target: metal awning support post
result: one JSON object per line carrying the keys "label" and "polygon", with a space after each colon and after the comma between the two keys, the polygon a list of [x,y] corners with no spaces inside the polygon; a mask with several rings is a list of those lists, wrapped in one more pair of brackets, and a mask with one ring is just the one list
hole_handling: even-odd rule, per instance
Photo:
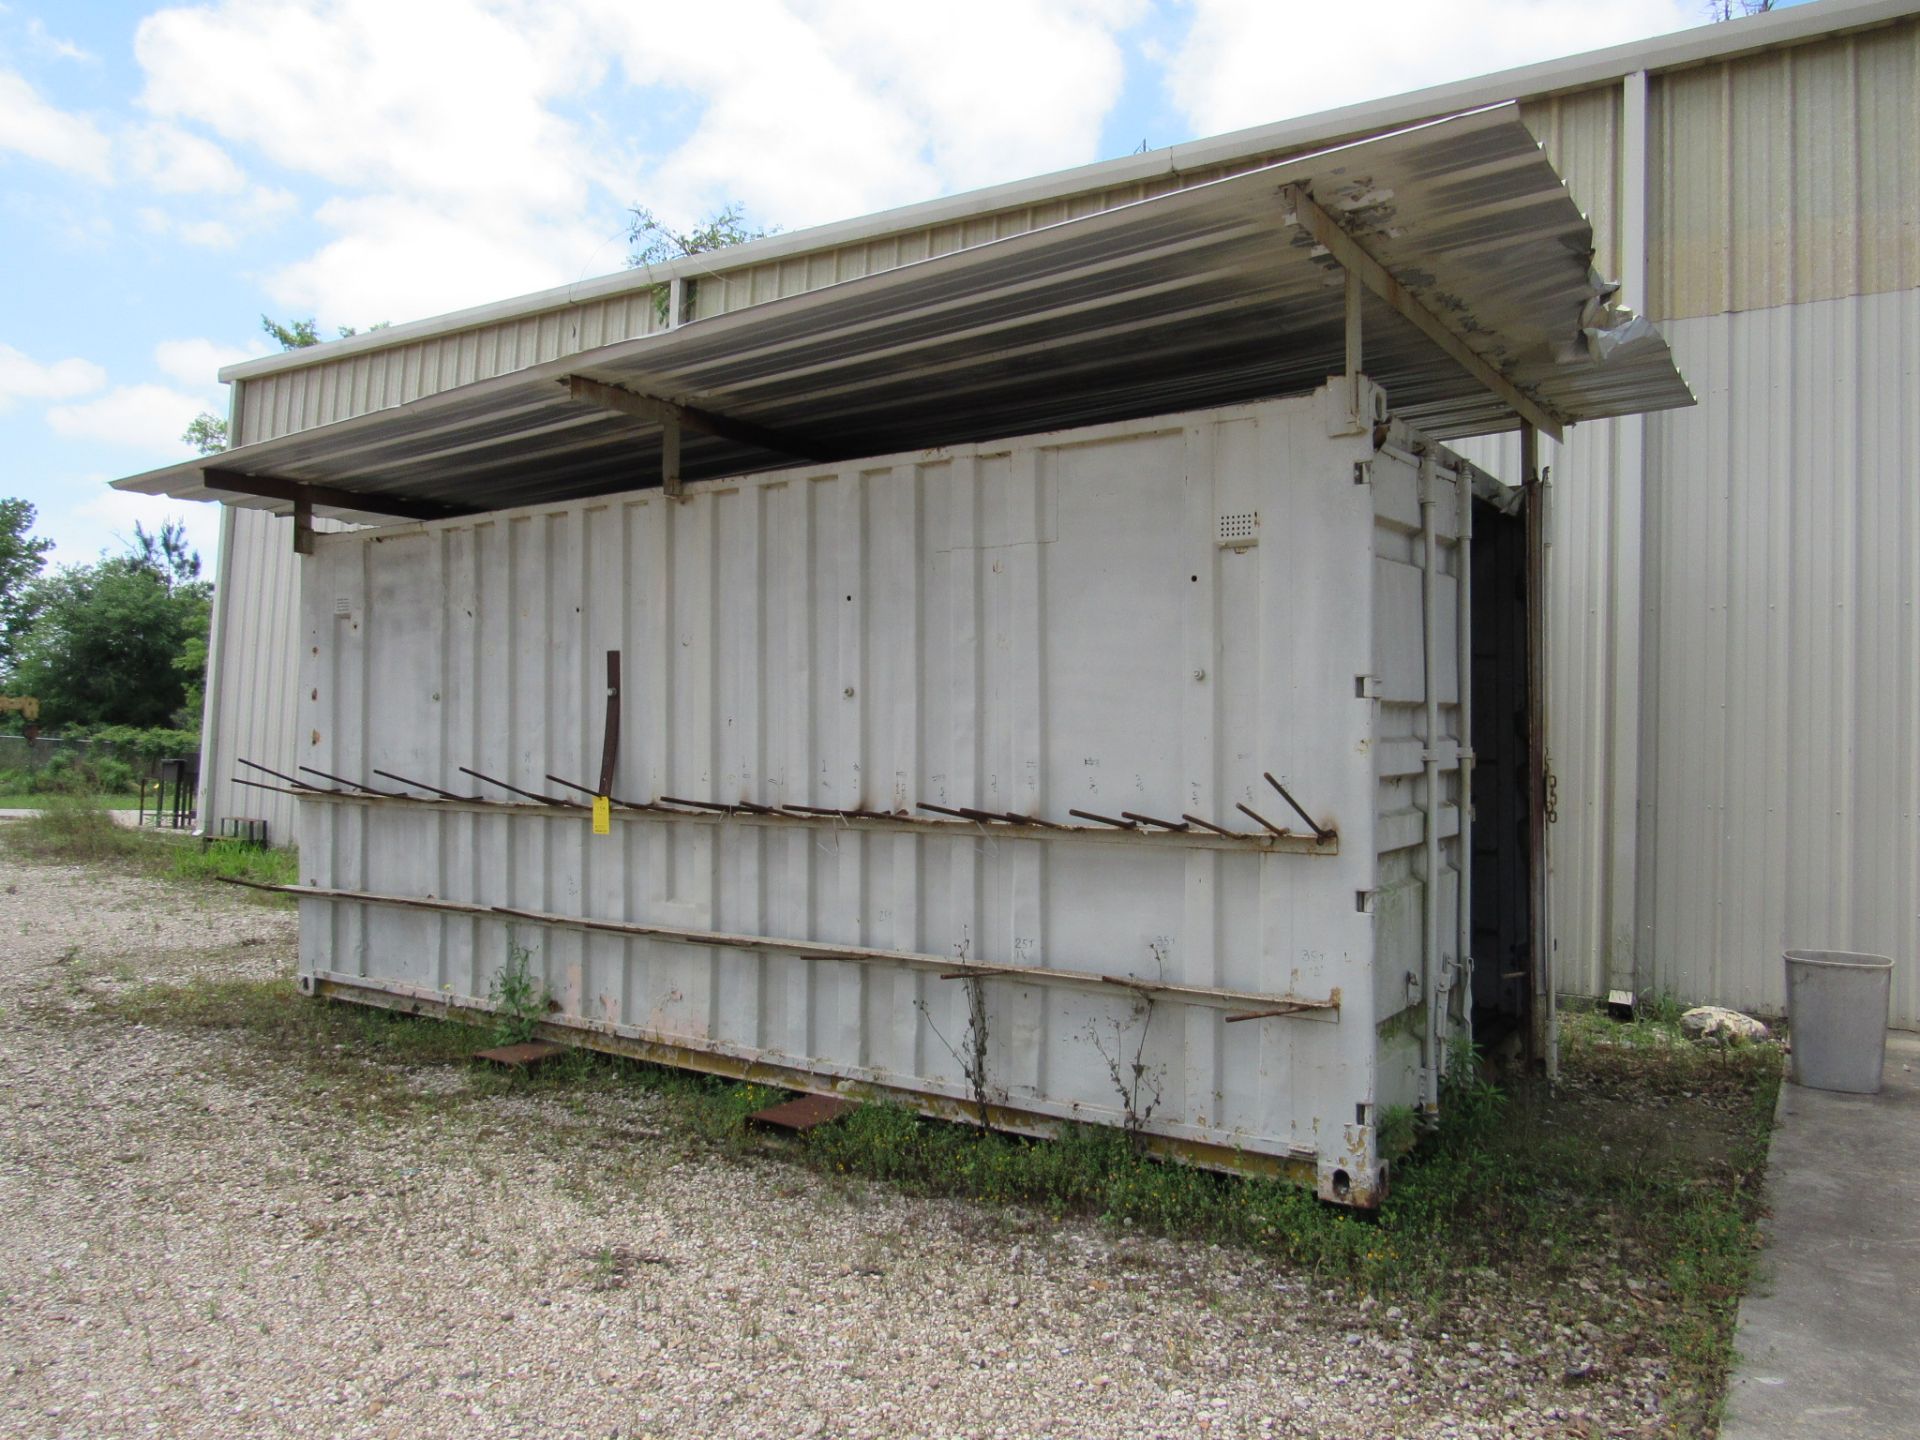
{"label": "metal awning support post", "polygon": [[1364,425],[1367,418],[1363,411],[1363,334],[1362,309],[1364,292],[1362,279],[1353,268],[1343,266],[1345,323],[1345,370],[1349,399],[1349,407],[1356,426]]}
{"label": "metal awning support post", "polygon": [[315,543],[312,502],[308,499],[302,498],[294,502],[292,547],[295,554],[308,557],[314,553]]}
{"label": "metal awning support post", "polygon": [[[1500,398],[1526,423],[1557,440],[1562,438],[1561,421],[1518,388],[1507,376],[1467,345],[1464,339],[1422,303],[1298,184],[1282,187],[1292,222],[1300,226],[1346,270],[1350,298],[1355,279],[1414,326],[1488,390]],[[1349,368],[1358,344],[1357,308],[1349,297],[1347,311]]]}
{"label": "metal awning support post", "polygon": [[661,481],[664,494],[671,498],[678,498],[682,495],[681,472],[681,427],[678,420],[670,418],[662,423],[661,460]]}

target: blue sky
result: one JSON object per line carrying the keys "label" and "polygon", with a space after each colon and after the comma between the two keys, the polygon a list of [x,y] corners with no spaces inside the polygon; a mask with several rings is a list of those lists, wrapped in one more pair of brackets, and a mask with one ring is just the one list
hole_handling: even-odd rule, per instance
{"label": "blue sky", "polygon": [[703,7],[638,0],[244,0],[188,5],[0,1],[0,494],[28,497],[63,562],[87,561],[141,521],[181,514],[210,560],[217,528],[212,509],[118,495],[103,482],[189,455],[177,436],[198,410],[226,411],[218,366],[270,348],[258,317],[317,318],[323,328],[413,319],[619,269],[626,207],[639,201],[681,224],[737,201],[755,222],[793,229],[997,182],[1704,23],[1703,0],[1425,0],[1379,0],[1343,7],[1289,0],[924,0],[732,0]]}

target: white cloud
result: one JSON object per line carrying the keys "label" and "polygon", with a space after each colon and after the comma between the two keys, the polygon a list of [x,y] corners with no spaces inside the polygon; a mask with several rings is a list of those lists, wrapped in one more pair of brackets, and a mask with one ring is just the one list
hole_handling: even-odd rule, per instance
{"label": "white cloud", "polygon": [[64,563],[84,563],[103,550],[113,553],[132,538],[136,522],[151,533],[157,533],[164,521],[177,520],[184,524],[189,546],[201,554],[203,577],[212,578],[218,545],[220,506],[112,490],[103,476],[92,475],[72,481],[62,489],[81,498],[67,508],[65,514],[35,528],[57,540],[59,560]]}
{"label": "white cloud", "polygon": [[0,411],[6,410],[18,399],[64,400],[96,390],[106,383],[107,375],[101,366],[81,358],[70,358],[45,363],[36,361],[12,346],[0,341]]}
{"label": "white cloud", "polygon": [[288,0],[164,10],[141,21],[134,46],[148,80],[140,102],[156,116],[197,120],[225,137],[255,145],[274,163],[350,188],[545,208],[579,203],[584,193],[578,135],[546,102],[598,83],[593,52],[558,7],[483,4],[476,0],[343,0],[325,7]]}
{"label": "white cloud", "polygon": [[1270,122],[1702,24],[1703,14],[1696,0],[1620,0],[1598,8],[1584,0],[1371,0],[1363,12],[1294,0],[1193,0],[1193,22],[1168,63],[1167,86],[1171,97],[1198,133],[1209,134]]}
{"label": "white cloud", "polygon": [[158,342],[153,351],[155,365],[171,379],[188,386],[211,386],[216,382],[217,372],[223,367],[267,353],[267,346],[263,342],[249,348],[222,344],[205,337]]}
{"label": "white cloud", "polygon": [[361,328],[383,321],[401,321],[580,279],[582,271],[561,258],[591,248],[594,236],[520,215],[495,216],[484,226],[441,208],[406,197],[381,195],[328,201],[315,217],[337,236],[310,255],[269,275],[266,283],[276,302],[301,313],[318,313],[323,334],[337,324]]}
{"label": "white cloud", "polygon": [[25,79],[12,71],[0,71],[0,152],[9,151],[101,181],[110,179],[110,145],[106,137],[89,119],[60,110],[43,99]]}
{"label": "white cloud", "polygon": [[649,204],[690,215],[738,198],[755,214],[795,227],[940,194],[1096,159],[1100,127],[1124,85],[1124,58],[1117,36],[1141,11],[1135,0],[981,0],[965,9],[874,0],[769,1],[735,8],[727,44],[715,45],[710,21],[690,9],[658,14],[600,0],[592,14],[617,44],[625,72],[637,84],[671,87],[691,94],[701,115],[691,139],[633,185],[650,184]]}
{"label": "white cloud", "polygon": [[246,187],[245,175],[223,148],[205,138],[172,124],[157,121],[129,130],[124,142],[134,171],[156,190],[172,194],[235,193]]}
{"label": "white cloud", "polygon": [[[624,253],[618,237],[626,203],[642,201],[678,225],[737,199],[755,221],[792,228],[1096,158],[1100,126],[1125,83],[1120,34],[1144,0],[981,0],[966,10],[865,0],[741,0],[727,9],[722,40],[710,12],[609,0],[554,6],[520,0],[229,1],[160,11],[141,22],[134,47],[147,78],[140,102],[159,122],[200,127],[227,146],[324,182],[333,193],[314,215],[324,234],[315,251],[266,277],[276,303],[318,315],[324,326],[415,317],[615,269]],[[597,108],[637,104],[692,116],[692,133],[670,153],[635,158],[643,137]],[[611,68],[645,95],[599,90]]]}
{"label": "white cloud", "polygon": [[115,387],[93,400],[51,407],[46,414],[47,423],[57,433],[68,438],[110,444],[163,457],[185,453],[186,447],[180,437],[193,418],[208,407],[207,397],[155,384],[138,384]]}
{"label": "white cloud", "polygon": [[187,244],[206,249],[232,249],[240,239],[236,227],[220,219],[178,217],[158,207],[149,206],[138,209],[137,214],[143,227],[152,234],[173,237]]}
{"label": "white cloud", "polygon": [[81,62],[92,62],[97,60],[97,56],[74,43],[51,33],[38,17],[29,18],[26,29],[29,39],[36,49],[57,59]]}

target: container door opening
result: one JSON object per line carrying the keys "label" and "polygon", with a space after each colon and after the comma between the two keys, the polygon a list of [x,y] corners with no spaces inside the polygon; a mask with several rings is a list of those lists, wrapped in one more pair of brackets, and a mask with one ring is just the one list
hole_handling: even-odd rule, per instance
{"label": "container door opening", "polygon": [[1472,531],[1472,746],[1474,750],[1472,844],[1472,1019],[1475,1042],[1488,1054],[1519,1056],[1526,1053],[1532,991],[1529,782],[1529,708],[1527,538],[1524,520],[1477,499]]}

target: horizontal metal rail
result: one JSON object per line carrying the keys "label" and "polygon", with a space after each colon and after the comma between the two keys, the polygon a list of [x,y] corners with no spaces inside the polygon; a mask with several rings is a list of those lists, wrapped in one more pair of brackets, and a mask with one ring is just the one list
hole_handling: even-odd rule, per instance
{"label": "horizontal metal rail", "polygon": [[[982,1117],[978,1100],[963,1089],[926,1077],[914,1078],[821,1060],[779,1056],[701,1036],[677,1035],[585,1016],[555,1014],[537,1024],[538,1038],[759,1084],[862,1100],[906,1103],[930,1115],[961,1124],[978,1125]],[[1280,1177],[1311,1187],[1317,1179],[1316,1151],[1296,1144],[1275,1152],[1257,1151],[1220,1134],[1152,1117],[1136,1137],[1150,1154],[1228,1173]],[[498,1009],[491,1001],[394,981],[322,971],[301,975],[302,988],[317,997],[411,1014],[483,1024]],[[1124,1118],[1118,1110],[1095,1112],[1088,1107],[1033,1097],[1014,1104],[1003,1098],[989,1103],[986,1118],[994,1129],[1038,1137],[1057,1136],[1062,1126],[1106,1115],[1117,1125]]]}
{"label": "horizontal metal rail", "polygon": [[946,979],[1013,978],[1028,984],[1041,983],[1099,990],[1121,989],[1208,1007],[1276,1016],[1296,1015],[1327,1020],[1336,1019],[1342,999],[1337,988],[1325,999],[1189,985],[1147,977],[973,961],[956,956],[583,917],[441,899],[307,885],[275,885],[224,877],[228,883],[299,897],[424,910],[679,943],[704,948],[732,948],[795,955],[803,958],[869,964],[888,964],[932,971]]}
{"label": "horizontal metal rail", "polygon": [[[1067,841],[1126,846],[1165,846],[1265,854],[1291,854],[1326,857],[1340,854],[1339,835],[1330,832],[1327,839],[1276,830],[1270,833],[1233,833],[1214,828],[1183,830],[1155,828],[1151,825],[1068,825],[1024,816],[1003,818],[980,811],[981,819],[927,819],[916,816],[825,810],[809,807],[698,802],[712,808],[673,808],[694,803],[662,799],[649,805],[614,802],[609,813],[614,820],[791,827],[897,835],[918,834],[951,837],[970,834],[981,838]],[[499,802],[475,799],[353,794],[304,787],[279,791],[315,803],[422,808],[441,813],[535,816],[580,821],[587,808],[573,803]]]}

